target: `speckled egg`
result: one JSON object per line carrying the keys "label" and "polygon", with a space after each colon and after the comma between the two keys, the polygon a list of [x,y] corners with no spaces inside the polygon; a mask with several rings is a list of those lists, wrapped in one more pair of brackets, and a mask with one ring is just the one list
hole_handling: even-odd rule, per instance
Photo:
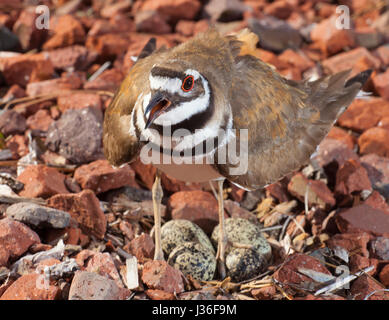
{"label": "speckled egg", "polygon": [[175,268],[180,270],[183,274],[192,276],[194,279],[206,281],[212,280],[214,276],[216,268],[216,259],[214,255],[209,250],[204,248],[201,243],[195,242],[186,242],[182,244],[177,246],[170,254],[168,259],[168,263]]}
{"label": "speckled egg", "polygon": [[[246,219],[240,218],[227,218],[225,222],[226,233],[229,241],[234,243],[252,245],[257,253],[266,260],[270,259],[271,255],[271,248],[267,241],[261,234],[260,228],[256,225]],[[219,235],[219,226],[216,226],[212,234],[212,241],[216,248]],[[227,254],[229,249],[227,248]]]}
{"label": "speckled egg", "polygon": [[215,251],[213,247],[211,242],[208,237],[200,227],[194,223],[190,221],[182,219],[173,219],[164,224],[161,229],[161,234],[162,248],[167,257],[178,246],[186,242],[195,242],[200,243],[203,247],[211,252],[211,254],[215,255]]}
{"label": "speckled egg", "polygon": [[253,278],[262,272],[265,268],[267,263],[264,258],[257,254],[257,252],[251,249],[241,248],[232,248],[226,256],[226,266],[228,273],[232,280],[238,282]]}
{"label": "speckled egg", "polygon": [[[267,263],[271,256],[271,248],[266,239],[261,234],[259,227],[248,220],[240,218],[229,218],[225,220],[226,232],[229,242],[244,245],[252,245],[254,249],[234,247],[233,245],[226,248],[226,259],[227,275],[231,277],[234,281],[242,281],[254,277],[264,270]],[[219,235],[219,226],[216,226],[212,234],[212,241],[216,247]]]}

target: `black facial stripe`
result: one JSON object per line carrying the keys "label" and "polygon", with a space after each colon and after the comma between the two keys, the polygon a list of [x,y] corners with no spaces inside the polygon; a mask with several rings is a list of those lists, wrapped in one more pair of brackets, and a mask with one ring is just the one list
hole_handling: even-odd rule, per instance
{"label": "black facial stripe", "polygon": [[187,76],[185,73],[168,69],[159,67],[153,67],[151,71],[151,75],[154,77],[163,77],[174,78],[178,78],[182,80]]}
{"label": "black facial stripe", "polygon": [[[174,132],[175,130],[183,128],[189,130],[193,134],[196,129],[200,129],[205,127],[209,119],[211,119],[215,111],[213,100],[213,96],[214,95],[210,94],[210,99],[208,107],[202,112],[198,113],[187,119],[172,126],[171,127],[171,132]],[[160,135],[163,135],[163,126],[154,123],[149,127],[158,131]],[[172,110],[180,106],[174,106],[171,110]]]}

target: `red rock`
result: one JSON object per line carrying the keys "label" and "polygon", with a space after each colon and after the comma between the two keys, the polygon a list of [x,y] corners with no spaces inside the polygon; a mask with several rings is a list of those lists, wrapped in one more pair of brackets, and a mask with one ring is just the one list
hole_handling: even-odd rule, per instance
{"label": "red rock", "polygon": [[36,54],[27,54],[6,58],[0,58],[0,71],[2,71],[4,78],[8,85],[17,84],[24,87],[30,82],[39,81],[49,79],[52,75],[54,71],[53,67],[50,60],[46,54],[42,53]]}
{"label": "red rock", "polygon": [[317,5],[318,15],[322,18],[328,18],[336,13],[336,8],[337,6],[333,4],[323,2],[318,2]]}
{"label": "red rock", "polygon": [[45,251],[52,249],[53,246],[46,244],[40,243],[38,243],[33,245],[29,248],[29,252],[31,252],[33,254],[38,252]]}
{"label": "red rock", "polygon": [[86,82],[83,89],[100,90],[115,91],[120,85],[122,81],[124,78],[124,74],[119,70],[114,68],[114,69],[107,70],[103,72],[100,76],[98,76],[95,80]]}
{"label": "red rock", "polygon": [[383,67],[388,67],[389,65],[389,47],[388,45],[385,45],[381,46],[374,51],[375,56],[377,56],[380,60],[382,64]]}
{"label": "red rock", "polygon": [[169,18],[172,21],[176,21],[180,19],[185,19],[192,20],[196,16],[199,11],[201,7],[200,1],[196,0],[167,0],[163,1],[153,0],[147,0],[143,2],[141,9],[144,10],[155,10]]}
{"label": "red rock", "polygon": [[[358,300],[363,300],[370,294],[377,290],[385,289],[375,281],[366,275],[362,275],[352,282],[350,292],[353,296],[353,299]],[[368,300],[389,300],[389,293],[381,291],[372,295]]]}
{"label": "red rock", "polygon": [[69,293],[69,300],[126,300],[130,296],[131,292],[126,289],[118,287],[115,281],[109,279],[94,272],[80,271],[76,271],[75,275],[72,281]]}
{"label": "red rock", "polygon": [[243,199],[246,193],[246,190],[240,188],[233,184],[230,184],[231,190],[230,195],[232,199],[233,200],[240,203]]}
{"label": "red rock", "polygon": [[135,180],[135,174],[131,168],[127,165],[121,168],[115,169],[109,164],[107,160],[99,160],[83,165],[76,169],[74,176],[75,179],[80,185],[83,189],[90,189],[98,193],[106,192],[106,191],[119,188],[125,186],[131,186],[136,187],[138,186]]}
{"label": "red rock", "polygon": [[374,87],[377,93],[383,98],[387,100],[389,100],[389,68],[388,70],[373,77],[373,79],[372,79]]}
{"label": "red rock", "polygon": [[19,134],[23,134],[26,129],[26,119],[21,115],[13,110],[6,110],[0,114],[0,130],[2,134],[6,136],[10,135]]}
{"label": "red rock", "polygon": [[19,103],[14,106],[13,110],[19,113],[25,117],[28,117],[34,114],[38,111],[42,109],[46,109],[50,108],[53,104],[52,100],[49,100],[45,101],[34,103],[27,102],[23,103]]}
{"label": "red rock", "polygon": [[353,150],[355,142],[354,141],[353,137],[344,130],[338,127],[332,127],[332,128],[329,133],[328,132],[327,138],[334,139],[343,142],[349,148],[352,150]]}
{"label": "red rock", "polygon": [[346,300],[345,298],[340,296],[331,294],[331,295],[320,296],[316,296],[311,294],[306,295],[308,296],[302,297],[294,298],[294,300],[332,300]]}
{"label": "red rock", "polygon": [[382,269],[379,274],[379,279],[382,284],[388,288],[389,286],[389,263],[382,268]]}
{"label": "red rock", "polygon": [[161,176],[161,182],[163,189],[169,192],[173,193],[181,191],[187,191],[198,190],[202,189],[203,185],[209,186],[208,182],[203,184],[200,183],[195,183],[185,182],[171,177],[163,173]]}
{"label": "red rock", "polygon": [[389,261],[389,238],[387,237],[378,237],[376,238],[370,242],[370,251],[372,256],[380,260],[382,260]]}
{"label": "red rock", "polygon": [[40,243],[40,240],[38,235],[24,224],[13,220],[9,218],[4,218],[0,220],[0,266],[6,265],[10,259],[14,260],[18,258],[28,250],[33,244]]}
{"label": "red rock", "polygon": [[57,104],[60,111],[63,113],[69,109],[79,109],[83,108],[92,107],[102,110],[102,104],[100,96],[96,94],[90,93],[85,93],[76,93],[64,95],[59,96],[57,100]]}
{"label": "red rock", "polygon": [[172,293],[161,290],[147,289],[145,292],[148,297],[153,300],[175,300],[176,298],[174,294]]}
{"label": "red rock", "polygon": [[194,28],[194,35],[199,34],[197,33],[202,33],[209,29],[210,25],[210,21],[207,19],[203,19],[198,21],[197,21]]}
{"label": "red rock", "polygon": [[53,34],[48,41],[47,40],[43,46],[44,50],[49,50],[73,45],[78,44],[82,44],[85,40],[85,32],[81,23],[75,18],[71,15],[64,15],[59,17],[55,17],[55,19],[51,19],[50,24],[52,29],[50,30]]}
{"label": "red rock", "polygon": [[13,156],[12,157],[13,159],[17,159],[22,157],[29,153],[27,142],[27,139],[22,135],[13,135],[6,143],[6,147],[11,150]]}
{"label": "red rock", "polygon": [[36,29],[36,20],[39,15],[35,11],[35,7],[31,6],[32,7],[28,7],[21,12],[17,20],[13,26],[13,31],[18,38],[20,43],[23,50],[28,51],[32,49],[39,48],[45,40],[47,36],[47,29]]}
{"label": "red rock", "polygon": [[123,55],[126,51],[130,42],[128,36],[124,34],[106,34],[95,36],[88,36],[86,43],[86,47],[90,50],[96,51],[99,56],[99,61],[103,61],[116,58],[117,57]]}
{"label": "red rock", "polygon": [[274,16],[280,19],[287,19],[293,11],[293,6],[286,0],[281,0],[273,2],[265,6],[264,11],[265,14],[269,15]]}
{"label": "red rock", "polygon": [[131,163],[131,167],[135,172],[137,176],[147,189],[151,190],[154,182],[155,180],[156,168],[151,164],[145,164],[138,158],[133,162]]}
{"label": "red rock", "polygon": [[320,44],[322,51],[330,55],[336,53],[345,49],[346,48],[351,48],[355,46],[355,40],[352,32],[348,29],[337,29],[336,24],[337,16],[333,16],[323,20],[312,29],[311,34],[311,40]]}
{"label": "red rock", "polygon": [[130,10],[132,4],[132,0],[124,0],[116,3],[110,4],[105,5],[100,11],[100,15],[105,18],[109,18],[115,15],[120,13],[124,13]]}
{"label": "red rock", "polygon": [[194,35],[194,31],[196,23],[196,22],[188,20],[179,20],[175,27],[175,31],[180,34],[184,36],[189,37]]}
{"label": "red rock", "polygon": [[369,257],[369,252],[367,249],[367,245],[370,239],[369,233],[361,232],[363,233],[350,233],[336,234],[328,240],[327,244],[329,248],[334,248],[338,246],[346,249],[349,253],[353,252],[357,252],[361,254],[365,257]]}
{"label": "red rock", "polygon": [[127,221],[124,220],[120,222],[119,227],[120,231],[122,231],[122,232],[129,241],[133,240],[135,237],[135,233],[133,225]]}
{"label": "red rock", "polygon": [[178,270],[170,266],[167,262],[163,261],[149,261],[144,264],[142,275],[142,281],[151,289],[155,289],[162,290],[169,293],[180,293],[184,291],[183,274]]}
{"label": "red rock", "polygon": [[385,116],[387,117],[384,117],[378,122],[377,126],[384,129],[389,130],[389,116]]}
{"label": "red rock", "polygon": [[345,210],[337,215],[336,219],[336,223],[340,231],[344,233],[361,232],[366,232],[374,235],[379,236],[389,235],[389,214],[388,214],[381,210],[375,209],[367,205],[363,204],[352,208]]}
{"label": "red rock", "polygon": [[285,78],[289,80],[300,81],[302,80],[301,71],[300,69],[295,67],[290,67],[292,68],[288,68],[281,70],[280,69],[280,74]]}
{"label": "red rock", "polygon": [[158,12],[151,10],[146,11],[141,11],[136,14],[135,18],[136,30],[140,32],[159,34],[164,34],[169,33],[173,30],[166,21],[165,17]]}
{"label": "red rock", "polygon": [[103,238],[106,231],[106,218],[100,207],[99,201],[95,195],[91,190],[85,190],[76,194],[59,194],[48,199],[48,204],[50,207],[69,212],[72,218],[78,222],[82,230],[87,234],[91,234],[100,239]]}
{"label": "red rock", "polygon": [[366,48],[362,47],[357,48],[347,52],[341,53],[322,61],[322,64],[326,73],[335,73],[344,70],[352,69],[351,76],[370,68],[374,69],[378,69],[380,66],[380,60],[371,54]]}
{"label": "red rock", "polygon": [[313,280],[303,274],[298,272],[299,268],[309,269],[315,271],[330,275],[331,273],[323,266],[319,260],[311,256],[299,253],[295,253],[287,257],[285,263],[273,275],[274,279],[286,285],[291,284],[301,284],[304,282],[312,282]]}
{"label": "red rock", "polygon": [[[0,300],[55,300],[59,299],[61,291],[60,288],[54,285],[47,284],[48,287],[45,287],[45,283],[42,282],[42,276],[34,273],[30,274],[24,275],[17,279],[4,293],[1,297]],[[38,285],[41,283],[41,286]]]}
{"label": "red rock", "polygon": [[372,270],[366,273],[370,275],[373,276],[377,273],[377,271],[379,261],[378,260],[374,258],[370,258],[370,259],[359,254],[354,254],[350,256],[350,258],[349,265],[351,273],[355,273],[371,266],[373,266],[373,270]]}
{"label": "red rock", "polygon": [[358,132],[364,131],[377,125],[381,119],[385,117],[389,117],[389,102],[381,98],[371,98],[367,100],[363,99],[355,100],[353,102],[341,116],[339,117],[338,122],[340,126],[348,128]]}
{"label": "red rock", "polygon": [[218,223],[218,204],[213,195],[208,192],[198,190],[196,191],[182,191],[174,193],[169,199],[167,205],[169,213],[170,212],[173,219],[185,219],[193,222],[200,226],[207,234],[210,234]]}
{"label": "red rock", "polygon": [[132,254],[135,255],[140,263],[144,263],[145,261],[149,259],[153,259],[155,246],[152,238],[147,234],[143,233],[143,234],[139,236],[134,238],[130,243],[129,248]]}
{"label": "red rock", "polygon": [[71,46],[54,50],[48,52],[48,54],[53,66],[56,69],[63,69],[74,68],[74,70],[85,70],[88,66],[92,64],[97,57],[97,53],[79,45]]}
{"label": "red rock", "polygon": [[286,64],[290,65],[297,68],[303,72],[304,71],[315,66],[315,65],[309,58],[298,53],[297,52],[290,49],[288,49],[278,56],[278,59]]}
{"label": "red rock", "polygon": [[24,97],[26,96],[26,94],[25,90],[18,85],[16,84],[15,84],[11,86],[5,95],[1,98],[1,102],[4,103],[6,103],[12,100]]}
{"label": "red rock", "polygon": [[277,292],[276,287],[272,285],[271,286],[263,287],[264,288],[255,289],[251,290],[251,293],[254,298],[258,300],[272,300],[276,294]]}
{"label": "red rock", "polygon": [[373,191],[372,194],[362,203],[368,205],[376,209],[378,209],[386,212],[389,213],[389,204],[386,202],[384,197],[377,191]]}
{"label": "red rock", "polygon": [[28,95],[32,97],[40,95],[44,95],[48,94],[59,93],[67,92],[69,90],[79,89],[82,85],[85,80],[85,74],[78,72],[71,72],[69,73],[65,72],[61,74],[61,78],[54,79],[37,82],[35,82],[28,84],[26,90]]}
{"label": "red rock", "polygon": [[47,167],[44,165],[31,165],[26,167],[24,171],[18,176],[18,180],[24,184],[24,189],[20,193],[21,196],[34,198],[35,197],[41,197],[46,198],[59,193],[69,193],[64,183],[65,176],[56,169],[55,168]]}
{"label": "red rock", "polygon": [[320,208],[325,209],[329,209],[335,205],[335,200],[331,192],[328,188],[325,183],[319,180],[310,180],[306,178],[303,174],[299,173],[293,176],[288,185],[288,191],[302,202],[304,202],[306,191],[308,187],[308,204],[311,206],[316,205]]}
{"label": "red rock", "polygon": [[[91,253],[88,257],[85,265],[85,271],[94,272],[98,273],[100,275],[108,278],[114,280],[118,287],[124,288],[124,286],[114,262],[110,254],[106,252],[104,253],[95,252],[91,251]],[[86,250],[82,250],[77,256],[81,254],[81,253]],[[76,258],[79,262],[81,260]]]}
{"label": "red rock", "polygon": [[359,193],[363,190],[372,190],[372,188],[366,169],[362,166],[360,162],[353,160],[348,160],[338,169],[336,176],[336,181],[335,194],[339,196],[351,196],[355,193]]}
{"label": "red rock", "polygon": [[258,224],[258,219],[255,214],[252,213],[244,208],[240,206],[240,204],[232,200],[228,199],[224,201],[224,208],[225,210],[231,218],[241,218],[246,219],[250,221],[255,224]]}
{"label": "red rock", "polygon": [[112,16],[109,21],[105,20],[96,20],[90,28],[89,33],[88,31],[88,36],[95,36],[112,33],[126,33],[135,31],[135,24],[133,20],[124,15],[118,14]]}
{"label": "red rock", "polygon": [[373,127],[364,132],[358,139],[358,144],[360,149],[360,153],[363,154],[373,153],[380,156],[389,157],[389,143],[388,145],[389,137],[389,130],[377,127]]}
{"label": "red rock", "polygon": [[266,187],[266,191],[269,195],[270,196],[279,201],[280,203],[285,202],[290,200],[290,196],[289,195],[286,186],[280,182],[275,182],[277,183],[270,184],[270,185]]}
{"label": "red rock", "polygon": [[48,110],[39,110],[38,112],[28,118],[26,123],[29,128],[34,130],[38,130],[47,131],[50,125],[53,121]]}

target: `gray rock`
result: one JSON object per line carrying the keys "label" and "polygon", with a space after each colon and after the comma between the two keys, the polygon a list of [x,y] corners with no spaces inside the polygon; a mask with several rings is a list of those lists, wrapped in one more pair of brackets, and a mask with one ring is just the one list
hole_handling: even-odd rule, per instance
{"label": "gray rock", "polygon": [[389,198],[389,159],[385,157],[381,157],[375,154],[369,154],[364,156],[360,159],[362,165],[367,171],[369,179],[374,189],[378,191],[388,202]]}
{"label": "gray rock", "polygon": [[1,25],[0,30],[0,51],[13,51],[13,49],[16,49],[19,45],[19,40],[17,36],[13,33],[6,27]]}
{"label": "gray rock", "polygon": [[5,214],[9,217],[15,220],[37,227],[41,227],[64,228],[69,226],[70,220],[70,214],[63,211],[42,206],[33,203],[21,202],[12,205],[8,207]]}
{"label": "gray rock", "polygon": [[88,108],[67,110],[58,121],[53,122],[49,128],[47,134],[46,145],[50,150],[58,153],[73,163],[78,163],[78,164],[90,162],[102,158],[102,124],[103,116],[100,110],[88,107]]}
{"label": "gray rock", "polygon": [[23,134],[26,129],[26,120],[24,116],[15,111],[11,110],[7,110],[5,111],[1,111],[0,114],[0,129],[1,133],[5,135],[5,136],[19,134]]}
{"label": "gray rock", "polygon": [[72,281],[71,286],[69,292],[69,300],[122,300],[125,298],[123,294],[123,290],[118,287],[114,280],[112,280],[93,272],[81,271],[77,271]]}
{"label": "gray rock", "polygon": [[377,237],[377,238],[371,241],[370,243],[370,247],[372,255],[378,259],[383,260],[389,260],[389,238],[383,237]]}
{"label": "gray rock", "polygon": [[249,29],[253,32],[258,35],[259,39],[260,39],[259,44],[264,49],[273,51],[280,52],[288,48],[295,49],[300,47],[303,41],[303,39],[298,30],[297,30],[292,27],[286,22],[271,16],[260,19],[253,19],[255,18],[248,19],[248,23]]}

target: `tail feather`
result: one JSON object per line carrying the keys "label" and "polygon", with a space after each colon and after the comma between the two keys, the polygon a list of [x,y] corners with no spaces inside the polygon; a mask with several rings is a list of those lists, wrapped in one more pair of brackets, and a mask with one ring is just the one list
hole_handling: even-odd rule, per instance
{"label": "tail feather", "polygon": [[367,80],[371,74],[371,70],[367,70],[360,73],[348,80],[347,79],[351,70],[343,71],[336,74],[319,79],[311,83],[308,83],[310,87],[310,94],[309,96],[310,104],[319,109],[320,113],[320,120],[326,122],[333,123],[344,111],[351,103],[357,95],[363,85]]}

